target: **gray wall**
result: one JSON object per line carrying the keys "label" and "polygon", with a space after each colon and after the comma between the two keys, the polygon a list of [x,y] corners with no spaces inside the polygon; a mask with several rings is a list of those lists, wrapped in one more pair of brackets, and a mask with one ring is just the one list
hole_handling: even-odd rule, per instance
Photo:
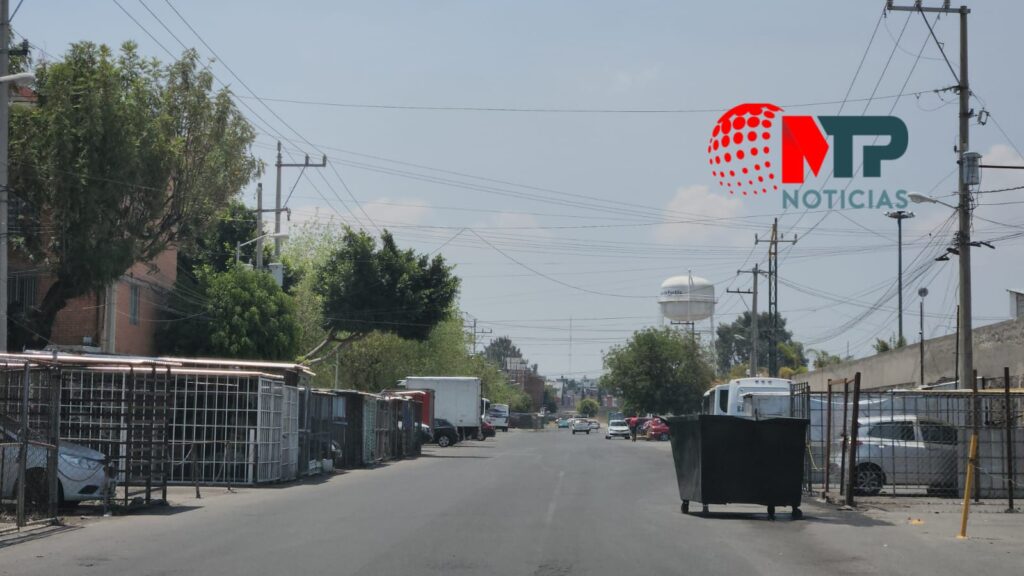
{"label": "gray wall", "polygon": [[[794,377],[794,381],[810,383],[812,390],[824,390],[829,379],[853,378],[856,372],[861,372],[862,388],[916,387],[920,383],[919,356],[919,345],[915,342],[901,349],[847,362]],[[1004,366],[1010,368],[1012,386],[1020,386],[1024,367],[1024,317],[974,329],[974,363],[979,377],[1002,378]],[[926,384],[955,379],[956,335],[953,334],[925,341],[924,375]]]}

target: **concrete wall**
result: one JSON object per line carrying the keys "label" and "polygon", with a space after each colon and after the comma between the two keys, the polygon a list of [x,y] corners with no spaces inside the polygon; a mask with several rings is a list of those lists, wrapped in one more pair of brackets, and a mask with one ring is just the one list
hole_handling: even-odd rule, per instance
{"label": "concrete wall", "polygon": [[[920,381],[920,360],[918,343],[912,343],[901,349],[843,363],[795,377],[796,381],[809,383],[812,390],[824,390],[829,379],[853,378],[856,372],[861,372],[862,388],[916,387]],[[1012,386],[1021,386],[1021,378],[1024,373],[1024,318],[1019,318],[974,329],[974,364],[979,377],[1002,378],[1004,366],[1010,368]],[[924,378],[926,384],[955,379],[956,351],[956,334],[925,341]]]}

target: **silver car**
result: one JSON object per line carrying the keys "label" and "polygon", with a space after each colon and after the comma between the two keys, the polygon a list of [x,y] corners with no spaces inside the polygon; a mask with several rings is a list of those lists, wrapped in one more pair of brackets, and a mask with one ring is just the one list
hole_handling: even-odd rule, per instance
{"label": "silver car", "polygon": [[[66,503],[109,498],[115,490],[116,482],[107,465],[107,456],[97,451],[71,442],[60,442],[58,454],[58,502],[62,505]],[[15,499],[18,474],[18,458],[20,450],[17,434],[3,427],[0,421],[0,494],[1,499]],[[26,497],[30,502],[41,503],[46,501],[47,489],[45,472],[47,456],[46,448],[30,443],[28,450],[26,477]],[[14,428],[9,421],[7,428]]]}
{"label": "silver car", "polygon": [[[856,457],[856,491],[861,494],[872,495],[878,494],[885,485],[913,485],[924,486],[930,491],[947,491],[956,489],[957,464],[956,459],[957,429],[946,423],[913,415],[896,415],[859,419]],[[841,450],[835,449],[831,464],[832,470],[838,472],[842,457]]]}

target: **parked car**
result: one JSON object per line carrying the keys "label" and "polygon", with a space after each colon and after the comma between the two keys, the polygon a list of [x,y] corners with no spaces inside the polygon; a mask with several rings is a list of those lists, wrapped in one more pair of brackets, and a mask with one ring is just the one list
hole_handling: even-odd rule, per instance
{"label": "parked car", "polygon": [[434,418],[433,440],[438,446],[444,448],[456,444],[459,440],[458,429],[446,419],[440,418]]}
{"label": "parked car", "polygon": [[[943,422],[919,417],[915,415],[896,415],[859,419],[856,453],[856,492],[867,495],[877,495],[885,485],[924,485],[930,491],[947,491],[955,489],[957,466],[956,460],[957,428]],[[830,465],[832,470],[838,472],[842,459],[842,451],[836,448]]]}
{"label": "parked car", "polygon": [[[116,481],[109,466],[107,457],[100,452],[71,442],[61,442],[59,446],[57,467],[58,479],[58,502],[61,506],[65,503],[104,499],[112,495],[116,487]],[[18,473],[17,461],[20,449],[18,445],[17,423],[0,416],[0,459],[8,465],[3,466],[0,478],[0,499],[15,499]],[[28,502],[39,504],[49,501],[45,470],[47,458],[46,448],[30,443],[28,451],[25,492]]]}
{"label": "parked car", "polygon": [[482,423],[482,431],[483,439],[496,436],[496,427],[488,421],[484,420]]}
{"label": "parked car", "polygon": [[427,424],[421,423],[419,429],[420,433],[420,437],[421,443],[429,443],[432,441],[433,437],[431,429]]}
{"label": "parked car", "polygon": [[589,422],[585,419],[581,418],[577,418],[572,420],[570,428],[574,436],[578,432],[584,432],[589,435],[591,429]]}
{"label": "parked car", "polygon": [[648,421],[644,426],[644,434],[643,434],[648,441],[655,440],[667,441],[669,438],[669,428],[666,422],[661,417],[655,417]]}
{"label": "parked car", "polygon": [[598,420],[594,419],[588,419],[587,421],[591,430],[599,430],[600,428],[600,423]]}
{"label": "parked car", "polygon": [[562,417],[557,419],[556,423],[558,428],[569,428],[570,424],[570,422],[568,418]]}
{"label": "parked car", "polygon": [[630,439],[630,432],[629,427],[625,420],[611,420],[609,423],[606,434],[606,439],[610,439],[614,437],[621,437],[626,439]]}

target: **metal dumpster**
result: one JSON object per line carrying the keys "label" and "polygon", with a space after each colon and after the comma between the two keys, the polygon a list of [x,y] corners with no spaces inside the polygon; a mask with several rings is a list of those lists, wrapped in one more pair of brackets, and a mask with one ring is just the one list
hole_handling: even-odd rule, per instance
{"label": "metal dumpster", "polygon": [[701,502],[705,514],[710,504],[747,503],[767,506],[769,516],[774,518],[775,506],[792,506],[794,518],[800,518],[804,450],[808,419],[778,418],[755,420],[740,417],[702,415],[667,418],[683,513],[688,513],[690,501]]}

